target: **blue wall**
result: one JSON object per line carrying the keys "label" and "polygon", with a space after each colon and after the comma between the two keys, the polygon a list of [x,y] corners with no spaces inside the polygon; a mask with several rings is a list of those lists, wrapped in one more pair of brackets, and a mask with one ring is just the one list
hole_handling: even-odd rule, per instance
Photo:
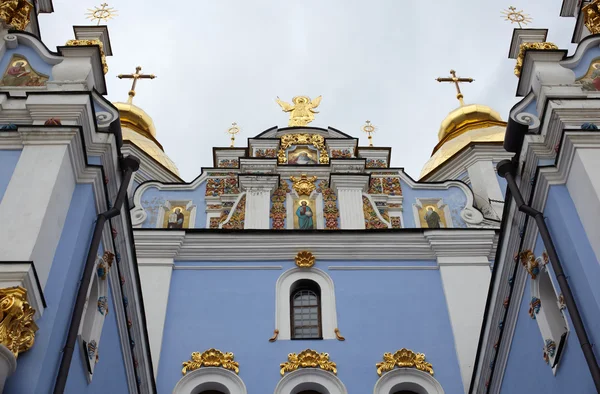
{"label": "blue wall", "polygon": [[[207,350],[212,347],[233,352],[240,365],[240,374],[250,393],[272,393],[280,377],[278,364],[287,361],[287,353],[301,351],[307,348],[329,353],[331,358],[338,365],[338,376],[346,386],[350,394],[371,393],[378,378],[375,365],[386,352],[393,352],[403,347],[426,354],[427,360],[433,364],[435,375],[447,393],[462,393],[463,388],[439,270],[338,271],[328,270],[327,266],[348,265],[348,262],[324,262],[316,266],[331,276],[335,285],[338,325],[347,341],[321,340],[280,341],[269,343],[275,324],[275,290],[277,279],[287,270],[295,267],[292,261],[263,263],[283,266],[283,270],[173,270],[157,382],[159,394],[170,394],[181,376],[181,363],[190,359],[191,352]],[[386,265],[436,265],[432,262],[386,262]],[[179,261],[178,266],[191,265],[218,265],[222,262],[184,263]],[[242,265],[247,262],[231,262],[226,265]],[[360,266],[378,263],[361,261]]]}
{"label": "blue wall", "polygon": [[[556,376],[553,376],[551,368],[542,359],[543,340],[536,321],[530,318],[528,312],[531,295],[530,279],[528,279],[521,305],[502,388],[503,393],[529,392],[554,394],[573,393],[593,393],[595,390],[567,309],[566,311],[570,331],[562,358],[559,363]],[[565,271],[592,344],[600,342],[600,312],[598,300],[600,277],[600,267],[580,221],[566,186],[551,186],[544,213]],[[545,248],[538,236],[535,252],[539,256]],[[558,283],[551,267],[550,271],[557,291],[560,292]]]}
{"label": "blue wall", "polygon": [[[71,204],[57,249],[44,293],[47,305],[43,315],[37,322],[39,329],[37,333],[34,346],[28,351],[19,355],[17,372],[7,380],[5,393],[46,393],[54,384],[71,316],[78,285],[86,258],[96,215],[95,202],[92,185],[78,184],[74,191]],[[73,363],[81,361],[74,358]]]}
{"label": "blue wall", "polygon": [[39,56],[35,50],[29,47],[20,44],[17,48],[13,49],[9,49],[5,52],[4,56],[0,61],[0,71],[3,75],[7,68],[13,55],[18,54],[26,58],[31,66],[36,72],[44,74],[49,77],[49,81],[53,79],[52,74],[52,65],[48,64]]}
{"label": "blue wall", "polygon": [[15,168],[19,159],[22,150],[0,150],[0,203],[1,201],[10,181]]}
{"label": "blue wall", "polygon": [[77,344],[70,370],[65,393],[85,393],[87,394],[124,393],[128,392],[127,380],[121,346],[113,300],[112,291],[109,291],[109,312],[105,319],[102,333],[98,348],[99,356],[99,360],[95,367],[91,384],[88,384],[87,377],[87,368],[84,364],[79,341]]}

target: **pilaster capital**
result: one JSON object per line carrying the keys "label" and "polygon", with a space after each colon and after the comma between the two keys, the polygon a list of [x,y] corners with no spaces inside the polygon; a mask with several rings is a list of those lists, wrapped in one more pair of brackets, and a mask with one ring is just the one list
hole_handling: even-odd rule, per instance
{"label": "pilaster capital", "polygon": [[239,174],[238,177],[239,187],[243,190],[248,192],[267,191],[271,193],[278,187],[279,183],[279,175],[275,174]]}
{"label": "pilaster capital", "polygon": [[452,263],[458,261],[457,258],[466,262],[470,258],[474,258],[487,257],[495,253],[496,245],[495,230],[479,230],[450,231],[446,230],[426,230],[424,234],[436,256],[440,265],[445,262]]}
{"label": "pilaster capital", "polygon": [[16,359],[19,353],[29,350],[33,345],[38,328],[33,318],[35,311],[27,301],[27,290],[18,286],[5,288],[0,289],[0,307],[2,311],[2,315],[0,319],[0,327],[4,328],[0,333],[0,343],[10,350]]}
{"label": "pilaster capital", "polygon": [[28,303],[32,306],[35,311],[34,319],[37,320],[42,316],[45,305],[44,297],[41,288],[35,269],[33,262],[27,261],[22,262],[0,262],[0,289],[19,287],[25,289]]}
{"label": "pilaster capital", "polygon": [[359,190],[363,192],[367,192],[370,178],[370,174],[330,174],[330,187],[338,192],[341,189],[354,189]]}

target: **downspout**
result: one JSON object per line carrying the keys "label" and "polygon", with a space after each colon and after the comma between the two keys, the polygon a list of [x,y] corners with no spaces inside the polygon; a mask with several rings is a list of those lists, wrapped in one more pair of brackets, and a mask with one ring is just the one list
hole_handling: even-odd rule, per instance
{"label": "downspout", "polygon": [[597,392],[600,393],[600,368],[596,359],[581,316],[569,284],[567,280],[542,212],[536,210],[530,206],[526,205],[513,175],[514,167],[513,163],[509,160],[503,160],[497,164],[498,174],[507,180],[507,184],[519,210],[534,219],[536,223],[550,260],[553,269],[556,276],[568,310],[571,317],[576,334],[579,341],[587,364],[593,379]]}
{"label": "downspout", "polygon": [[64,393],[68,375],[76,343],[79,328],[83,314],[86,301],[87,291],[90,285],[94,269],[97,254],[101,240],[105,223],[112,218],[118,216],[127,194],[129,184],[134,172],[138,170],[140,163],[136,157],[130,156],[120,159],[120,166],[123,171],[122,181],[113,207],[107,211],[99,214],[97,218],[84,270],[79,287],[63,353],[53,393],[58,394]]}

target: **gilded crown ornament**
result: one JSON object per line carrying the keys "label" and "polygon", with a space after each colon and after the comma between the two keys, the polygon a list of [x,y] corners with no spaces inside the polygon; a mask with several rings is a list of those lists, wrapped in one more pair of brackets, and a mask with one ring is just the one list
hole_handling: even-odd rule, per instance
{"label": "gilded crown ornament", "polygon": [[33,319],[35,311],[27,301],[27,290],[21,287],[17,286],[15,287],[0,289],[0,343],[7,347],[13,353],[16,359],[19,354],[28,350],[33,346],[35,339],[35,333],[39,329]]}
{"label": "gilded crown ornament", "polygon": [[25,30],[30,22],[31,11],[34,7],[32,2],[25,0],[0,0],[0,18],[6,25],[18,30]]}
{"label": "gilded crown ornament", "polygon": [[502,16],[508,21],[512,24],[517,23],[520,29],[523,25],[527,25],[532,22],[532,18],[529,15],[525,14],[523,10],[518,11],[514,6],[510,6],[507,10],[502,10]]}
{"label": "gilded crown ornament", "polygon": [[522,44],[521,44],[519,53],[517,58],[517,62],[514,69],[514,74],[518,77],[520,77],[521,73],[526,52],[531,49],[536,50],[556,50],[559,48],[556,44],[549,42],[527,42]]}
{"label": "gilded crown ornament", "polygon": [[337,367],[335,362],[330,361],[328,353],[319,353],[315,350],[307,349],[298,354],[294,353],[290,353],[288,356],[288,361],[280,364],[280,372],[282,376],[287,372],[292,372],[301,368],[317,368],[337,374]]}
{"label": "gilded crown ornament", "polygon": [[87,19],[89,19],[93,22],[97,21],[99,26],[101,22],[104,21],[106,22],[111,19],[118,15],[117,13],[118,11],[112,7],[109,7],[107,3],[103,3],[100,7],[96,6],[92,9],[88,9],[88,12],[85,14]]}
{"label": "gilded crown ornament", "polygon": [[238,126],[236,122],[233,122],[231,127],[227,130],[227,132],[231,137],[230,136],[231,142],[230,147],[234,147],[235,139],[235,135],[237,135],[241,130]]}
{"label": "gilded crown ornament", "polygon": [[376,364],[377,369],[377,373],[380,377],[385,372],[392,371],[395,367],[402,368],[415,368],[421,371],[427,372],[432,375],[435,375],[431,364],[425,361],[426,356],[422,353],[414,353],[413,351],[403,348],[393,353],[385,353],[383,356],[383,361]]}
{"label": "gilded crown ornament", "polygon": [[281,100],[277,97],[276,101],[284,112],[289,112],[290,116],[288,126],[293,127],[299,127],[307,125],[314,120],[314,114],[319,112],[314,110],[321,104],[322,95],[313,100],[306,96],[297,96],[292,99],[293,104],[288,103]]}
{"label": "gilded crown ornament", "polygon": [[297,177],[291,176],[290,178],[293,183],[293,189],[301,196],[303,195],[310,196],[312,192],[316,189],[315,182],[317,180],[317,176],[312,176],[308,178],[306,174],[302,174],[301,177]]}
{"label": "gilded crown ornament", "polygon": [[298,267],[303,268],[309,268],[315,265],[316,259],[314,255],[311,252],[307,251],[301,251],[296,255],[295,259],[295,263]]}
{"label": "gilded crown ornament", "polygon": [[182,363],[183,367],[182,372],[183,376],[188,372],[204,367],[219,367],[230,370],[238,374],[239,372],[239,363],[234,361],[234,354],[230,352],[224,353],[219,350],[212,348],[202,353],[194,352],[191,355],[191,359]]}

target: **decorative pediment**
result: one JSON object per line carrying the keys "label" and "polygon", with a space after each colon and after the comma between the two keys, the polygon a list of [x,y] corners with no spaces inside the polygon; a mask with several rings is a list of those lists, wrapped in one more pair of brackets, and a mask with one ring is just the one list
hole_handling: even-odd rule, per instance
{"label": "decorative pediment", "polygon": [[217,349],[211,348],[202,353],[198,352],[193,352],[191,355],[191,359],[182,363],[183,367],[182,372],[183,376],[188,372],[204,367],[218,367],[234,371],[237,375],[239,372],[239,363],[234,360],[234,354],[230,352],[224,353]]}
{"label": "decorative pediment", "polygon": [[431,364],[425,361],[426,356],[422,353],[414,353],[413,351],[403,348],[393,353],[385,353],[383,356],[383,361],[376,364],[378,376],[380,376],[384,373],[392,370],[397,367],[400,368],[415,368],[418,370],[430,373],[431,375],[435,375]]}
{"label": "decorative pediment", "polygon": [[330,361],[328,353],[319,353],[316,351],[310,349],[306,349],[298,354],[294,353],[290,353],[288,356],[288,361],[280,364],[281,369],[280,372],[282,376],[287,372],[291,372],[299,369],[300,368],[317,368],[337,374],[337,367],[335,362]]}

